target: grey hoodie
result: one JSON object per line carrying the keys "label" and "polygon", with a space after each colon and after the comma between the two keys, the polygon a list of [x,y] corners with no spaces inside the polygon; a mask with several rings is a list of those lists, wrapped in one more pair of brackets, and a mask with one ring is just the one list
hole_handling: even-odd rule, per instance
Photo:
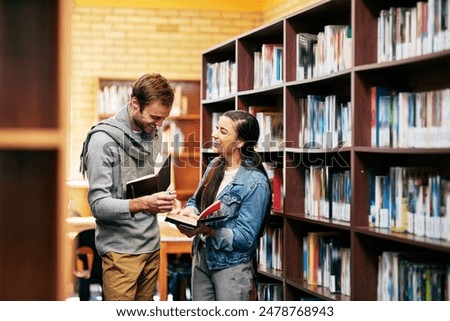
{"label": "grey hoodie", "polygon": [[125,183],[129,180],[154,172],[154,162],[156,157],[161,150],[161,135],[158,129],[150,135],[143,133],[136,133],[131,130],[129,110],[128,105],[122,108],[114,117],[100,122],[91,128],[83,145],[83,149],[80,158],[80,171],[89,178],[89,188],[88,199],[93,215],[96,219],[96,246],[100,256],[110,251],[121,253],[136,254],[149,253],[159,249],[160,245],[160,233],[156,215],[142,212],[136,213],[133,217],[129,210],[129,201],[126,197]]}

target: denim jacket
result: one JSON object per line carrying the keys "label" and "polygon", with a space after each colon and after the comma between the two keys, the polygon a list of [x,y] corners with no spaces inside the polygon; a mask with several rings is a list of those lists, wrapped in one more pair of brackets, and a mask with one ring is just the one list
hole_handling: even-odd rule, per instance
{"label": "denim jacket", "polygon": [[[259,242],[258,236],[260,228],[264,222],[265,216],[268,211],[271,195],[270,184],[266,176],[255,167],[247,167],[241,166],[232,181],[221,191],[217,197],[221,202],[221,213],[229,216],[225,220],[209,223],[211,227],[215,229],[215,237],[206,237],[206,261],[209,269],[222,269],[250,261],[254,258]],[[201,241],[199,235],[194,237],[193,246],[193,255],[197,253],[199,245]],[[186,202],[186,207],[193,206],[198,210],[195,201],[195,195]],[[199,186],[200,186],[216,160],[213,160],[207,168]]]}

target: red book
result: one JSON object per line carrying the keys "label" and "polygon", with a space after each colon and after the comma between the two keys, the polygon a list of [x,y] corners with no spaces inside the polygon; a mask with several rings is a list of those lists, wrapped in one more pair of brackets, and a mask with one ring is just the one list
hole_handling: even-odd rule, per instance
{"label": "red book", "polygon": [[282,190],[282,169],[278,167],[277,166],[274,170],[273,185],[273,210],[277,211],[281,211],[283,209]]}
{"label": "red book", "polygon": [[210,205],[204,210],[200,213],[199,218],[199,220],[204,219],[207,217],[220,210],[221,206],[221,202],[218,200],[217,200]]}

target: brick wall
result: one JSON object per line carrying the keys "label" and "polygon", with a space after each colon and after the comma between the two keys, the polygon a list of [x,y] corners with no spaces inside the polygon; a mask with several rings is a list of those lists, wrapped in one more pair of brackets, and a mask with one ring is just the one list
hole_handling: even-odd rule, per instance
{"label": "brick wall", "polygon": [[263,21],[267,22],[275,20],[295,12],[306,7],[310,5],[318,2],[318,0],[302,0],[298,1],[292,0],[287,0],[283,1],[275,1],[275,5],[268,10],[263,12]]}
{"label": "brick wall", "polygon": [[74,6],[72,10],[71,31],[71,99],[69,137],[69,179],[81,179],[78,171],[81,146],[87,132],[96,120],[96,89],[98,78],[119,78],[134,79],[148,71],[159,72],[170,79],[200,79],[201,69],[201,53],[211,47],[272,20],[295,11],[311,1],[303,1],[285,0],[267,12],[248,12],[172,9],[132,8]]}

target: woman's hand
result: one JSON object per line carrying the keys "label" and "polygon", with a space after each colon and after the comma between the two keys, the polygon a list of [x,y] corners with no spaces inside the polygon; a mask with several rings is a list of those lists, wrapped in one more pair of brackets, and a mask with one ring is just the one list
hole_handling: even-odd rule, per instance
{"label": "woman's hand", "polygon": [[189,228],[179,224],[178,224],[176,225],[179,231],[183,234],[190,238],[198,234],[197,231],[200,228],[198,227],[194,229]]}
{"label": "woman's hand", "polygon": [[172,211],[172,213],[185,216],[191,217],[197,220],[199,216],[196,213],[194,207],[187,207],[183,208],[179,208]]}
{"label": "woman's hand", "polygon": [[177,226],[178,230],[183,234],[189,237],[192,237],[198,234],[201,234],[207,236],[214,236],[214,232],[215,230],[208,226],[202,223],[199,223],[199,224],[196,228],[192,229],[179,224]]}

